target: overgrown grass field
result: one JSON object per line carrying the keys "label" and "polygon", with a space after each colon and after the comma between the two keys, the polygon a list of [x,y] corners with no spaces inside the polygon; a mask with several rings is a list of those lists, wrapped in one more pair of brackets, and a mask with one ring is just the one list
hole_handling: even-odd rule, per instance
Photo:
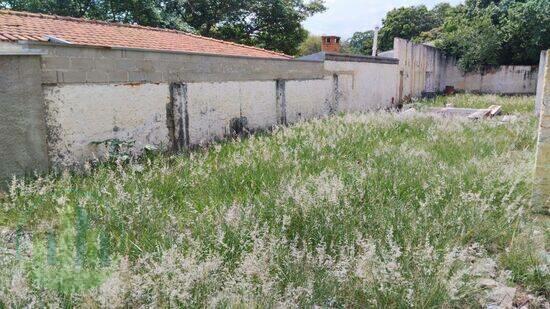
{"label": "overgrown grass field", "polygon": [[[189,154],[168,157],[157,154],[129,164],[107,164],[77,173],[64,173],[27,181],[13,181],[9,192],[0,203],[0,303],[7,307],[41,306],[146,307],[168,306],[179,307],[229,306],[290,307],[326,306],[335,307],[437,307],[478,306],[484,302],[483,289],[476,282],[490,275],[510,285],[520,285],[533,294],[549,297],[548,265],[543,254],[548,243],[547,221],[536,220],[530,205],[536,121],[530,114],[521,114],[515,122],[483,121],[379,113],[367,115],[348,115],[302,123],[265,134],[225,142]],[[506,99],[520,111],[532,110],[532,101]],[[493,275],[482,271],[494,263]]]}

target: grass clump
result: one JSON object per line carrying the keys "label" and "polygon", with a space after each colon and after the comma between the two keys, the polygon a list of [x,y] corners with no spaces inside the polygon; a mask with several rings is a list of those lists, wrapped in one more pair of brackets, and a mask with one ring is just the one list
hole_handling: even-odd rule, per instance
{"label": "grass clump", "polygon": [[439,107],[443,107],[447,106],[461,108],[483,109],[495,105],[501,105],[503,114],[526,114],[533,113],[535,104],[534,96],[512,96],[490,95],[483,95],[467,93],[465,94],[458,94],[450,96],[438,96],[432,99],[423,99],[418,102],[421,106]]}
{"label": "grass clump", "polygon": [[[508,274],[511,280],[528,285],[543,296],[547,291],[548,270],[540,259],[522,260],[514,256],[518,236],[529,228],[531,172],[534,161],[535,119],[525,116],[512,123],[384,114],[350,115],[302,123],[290,128],[281,128],[268,135],[256,135],[248,139],[230,141],[186,155],[150,158],[127,165],[109,165],[87,170],[82,174],[64,173],[28,182],[14,181],[7,197],[0,202],[0,225],[4,228],[0,267],[0,302],[8,306],[57,304],[63,306],[246,306],[423,307],[478,306],[482,292],[475,282],[486,274],[480,273],[478,265],[488,260],[498,262],[498,272]],[[537,275],[530,275],[533,268],[542,270]]]}

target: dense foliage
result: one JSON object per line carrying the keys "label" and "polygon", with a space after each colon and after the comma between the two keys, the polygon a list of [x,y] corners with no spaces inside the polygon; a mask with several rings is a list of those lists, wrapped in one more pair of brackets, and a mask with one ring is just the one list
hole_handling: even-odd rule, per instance
{"label": "dense foliage", "polygon": [[278,51],[293,55],[298,53],[299,44],[306,39],[307,33],[301,24],[306,18],[314,14],[325,10],[322,0],[307,1],[301,0],[249,0],[245,1],[237,0],[120,0],[116,1],[100,0],[0,0],[0,7],[26,11],[77,17],[83,17],[117,22],[136,23],[143,25],[187,30],[208,36]]}
{"label": "dense foliage", "polygon": [[[476,70],[486,65],[500,65],[517,64],[532,65],[538,63],[541,50],[550,48],[550,1],[546,0],[469,0],[464,4],[453,7],[445,3],[440,4],[429,10],[424,6],[403,7],[390,11],[383,21],[383,26],[380,32],[380,50],[390,50],[393,46],[393,38],[398,37],[414,41],[418,43],[430,43],[442,49],[448,54],[459,58],[459,66],[466,71]],[[372,45],[372,38],[369,31],[362,33],[356,33],[352,39],[354,48],[353,52],[367,54]]]}
{"label": "dense foliage", "polygon": [[356,54],[371,55],[372,53],[373,43],[375,31],[370,30],[365,32],[358,32],[354,33],[352,37],[346,41],[352,53]]}
{"label": "dense foliage", "polygon": [[300,46],[299,51],[299,55],[302,56],[314,54],[320,52],[322,49],[322,40],[321,36],[313,35],[309,34],[307,38],[302,43]]}

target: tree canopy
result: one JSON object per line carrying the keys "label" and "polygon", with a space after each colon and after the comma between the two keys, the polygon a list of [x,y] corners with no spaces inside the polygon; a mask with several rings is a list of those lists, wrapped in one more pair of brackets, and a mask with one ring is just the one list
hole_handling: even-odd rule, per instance
{"label": "tree canopy", "polygon": [[101,20],[130,23],[137,23],[143,25],[192,31],[203,35],[282,52],[293,55],[298,53],[300,44],[307,38],[307,31],[300,25],[307,17],[325,10],[324,0],[249,0],[245,1],[239,0],[0,0],[0,7],[26,11],[67,16],[91,18]]}
{"label": "tree canopy", "polygon": [[[514,64],[533,65],[538,63],[541,50],[550,49],[550,0],[467,0],[464,5],[452,6],[446,3],[439,4],[430,10],[424,6],[401,7],[388,12],[380,32],[380,50],[392,50],[394,37],[399,37],[419,43],[430,43],[441,49],[447,54],[457,57],[461,68],[466,71],[475,70],[487,65],[505,65]],[[372,31],[357,32],[350,40],[354,53],[370,54],[372,47]]]}
{"label": "tree canopy", "polygon": [[[324,0],[108,0],[0,0],[0,8],[95,19],[190,31],[207,36],[282,52],[293,55],[303,54],[320,48],[320,40],[315,37],[309,38],[301,23],[308,17],[325,10]],[[458,58],[460,67],[467,71],[475,70],[487,65],[520,64],[537,64],[541,50],[550,48],[550,0],[466,0],[464,4],[453,6],[447,3],[441,3],[430,9],[423,5],[397,8],[387,13],[380,31],[379,50],[392,50],[394,37],[399,37],[421,43],[430,42],[447,53]],[[371,55],[374,31],[357,32],[342,45],[352,53]]]}
{"label": "tree canopy", "polygon": [[302,43],[299,48],[299,51],[298,55],[302,56],[314,54],[320,52],[322,49],[322,40],[321,36],[314,35],[308,34],[308,37]]}
{"label": "tree canopy", "polygon": [[374,38],[374,30],[370,30],[365,32],[358,32],[354,33],[352,37],[345,42],[348,44],[351,53],[356,54],[372,55],[373,42]]}
{"label": "tree canopy", "polygon": [[438,26],[439,19],[435,18],[435,14],[429,10],[423,5],[419,6],[403,7],[392,10],[387,13],[386,17],[383,21],[383,26],[380,31],[380,44],[379,46],[381,50],[390,50],[393,46],[393,38],[398,37],[407,39],[411,39],[418,36],[423,32],[428,31]]}

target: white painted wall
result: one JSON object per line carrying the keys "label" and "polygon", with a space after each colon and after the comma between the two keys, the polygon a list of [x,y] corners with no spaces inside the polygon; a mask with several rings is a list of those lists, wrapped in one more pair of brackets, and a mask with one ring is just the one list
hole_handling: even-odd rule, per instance
{"label": "white painted wall", "polygon": [[[223,138],[232,132],[230,126],[233,119],[245,117],[248,128],[254,130],[270,128],[278,124],[279,105],[285,104],[288,124],[327,116],[337,112],[363,112],[390,107],[397,94],[398,78],[398,65],[390,64],[344,61],[325,61],[325,79],[296,80],[284,80],[284,100],[277,100],[277,84],[276,80],[266,81],[184,82],[175,102],[178,119],[180,114],[179,106],[185,106],[188,122],[181,126],[180,122],[168,124],[167,108],[171,105],[170,83],[98,84],[69,84],[43,85],[47,110],[47,123],[50,134],[49,149],[50,160],[54,166],[69,166],[106,156],[106,148],[95,143],[113,139],[124,141],[135,141],[134,154],[139,154],[147,144],[162,147],[171,147],[173,143],[181,142],[179,134],[181,128],[190,138],[184,142],[190,145],[199,145]],[[169,131],[174,125],[177,126],[173,141]]]}
{"label": "white painted wall", "polygon": [[529,66],[502,66],[495,68],[488,68],[481,72],[474,72],[464,73],[458,68],[456,59],[452,57],[447,57],[437,48],[420,44],[415,44],[404,39],[394,38],[394,56],[399,59],[399,69],[403,74],[403,86],[401,92],[403,98],[412,97],[420,97],[423,92],[430,92],[443,91],[446,86],[451,86],[458,90],[473,92],[500,94],[534,94],[536,90],[538,68]]}
{"label": "white painted wall", "polygon": [[15,43],[9,42],[0,42],[0,53],[20,52],[24,51],[23,47],[20,45]]}
{"label": "white painted wall", "polygon": [[536,116],[539,116],[541,111],[544,95],[544,87],[546,67],[547,63],[546,64],[547,58],[547,53],[550,52],[549,50],[545,50],[541,52],[539,66],[537,84],[536,98],[535,113]]}
{"label": "white painted wall", "polygon": [[325,61],[325,69],[339,76],[338,80],[340,93],[338,111],[347,112],[363,112],[377,110],[387,108],[392,106],[392,102],[397,100],[398,95],[399,73],[399,67],[394,64],[390,64],[363,62]]}
{"label": "white painted wall", "polygon": [[265,129],[277,124],[276,105],[276,81],[259,82],[255,81],[244,82],[200,83],[188,83],[188,93],[189,135],[191,144],[201,144],[216,139],[222,138],[230,133],[229,126],[232,118],[247,117],[249,129]]}
{"label": "white painted wall", "polygon": [[146,145],[153,145],[159,147],[167,146],[169,141],[166,117],[166,108],[170,98],[168,84],[110,84],[106,85],[92,84],[44,86],[45,99],[47,110],[47,124],[50,131],[49,155],[53,164],[59,166],[69,166],[89,160],[103,157],[106,153],[104,147],[91,144],[110,139],[118,139],[126,141],[135,141],[134,152],[138,153],[143,150]]}
{"label": "white painted wall", "polygon": [[[104,158],[107,153],[105,146],[95,143],[113,139],[124,141],[135,141],[134,154],[139,154],[147,144],[162,147],[171,147],[170,134],[167,122],[167,108],[171,101],[169,84],[79,84],[44,86],[45,101],[47,108],[47,124],[50,132],[49,151],[50,160],[54,166],[70,166],[97,158]],[[326,67],[338,75],[338,91],[335,91],[335,78],[330,74],[323,79],[303,80],[285,81],[285,98],[287,119],[290,124],[326,116],[333,112],[362,112],[391,106],[391,100],[395,95],[396,65],[350,62],[329,62]],[[247,119],[248,128],[254,130],[270,128],[278,124],[276,81],[236,81],[232,82],[208,82],[186,83],[185,102],[187,108],[189,145],[199,145],[223,138],[231,133],[230,125],[233,119],[243,117]],[[336,94],[339,103],[335,104]]]}
{"label": "white painted wall", "polygon": [[459,70],[454,59],[449,59],[447,63],[443,81],[443,86],[452,86],[456,89],[474,92],[498,94],[534,94],[536,91],[538,72],[538,68],[531,66],[500,66],[496,68],[488,68],[481,72],[474,72],[464,73]]}
{"label": "white painted wall", "polygon": [[441,84],[442,76],[445,66],[446,58],[439,50],[431,46],[420,44],[413,44],[412,42],[398,38],[394,38],[394,54],[395,58],[399,59],[399,71],[403,72],[402,75],[403,80],[398,82],[403,88],[399,90],[403,99],[409,98],[420,97],[424,91],[433,92],[441,90],[446,86]]}
{"label": "white painted wall", "polygon": [[290,123],[295,123],[300,121],[323,117],[328,115],[330,106],[333,99],[333,80],[332,75],[321,80],[287,81],[286,84],[286,101],[287,121]]}

